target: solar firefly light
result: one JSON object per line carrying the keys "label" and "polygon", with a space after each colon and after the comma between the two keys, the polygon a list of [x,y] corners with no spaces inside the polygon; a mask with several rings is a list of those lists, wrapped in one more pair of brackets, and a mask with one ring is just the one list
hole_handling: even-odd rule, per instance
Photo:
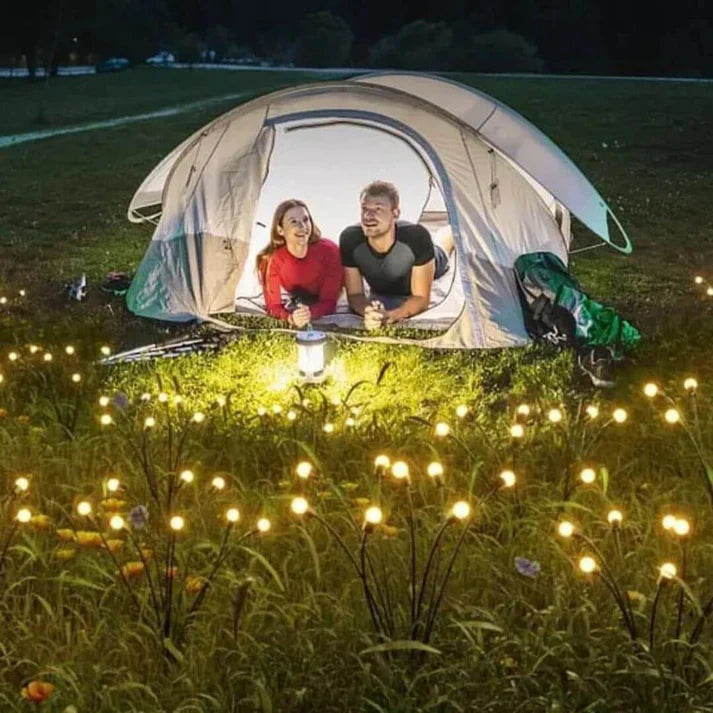
{"label": "solar firefly light", "polygon": [[310,330],[308,331],[298,331],[296,336],[297,348],[297,360],[300,377],[307,383],[321,383],[325,377],[325,351],[326,337],[325,332]]}

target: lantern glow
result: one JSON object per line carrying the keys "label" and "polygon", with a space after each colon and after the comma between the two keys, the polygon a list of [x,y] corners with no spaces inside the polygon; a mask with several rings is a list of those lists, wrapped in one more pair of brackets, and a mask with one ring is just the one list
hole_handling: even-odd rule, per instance
{"label": "lantern glow", "polygon": [[325,376],[325,351],[326,335],[322,331],[299,331],[296,336],[297,348],[297,358],[299,374],[307,383],[319,383],[323,381]]}
{"label": "lantern glow", "polygon": [[15,486],[17,491],[24,492],[29,489],[29,481],[26,477],[22,476],[15,479]]}
{"label": "lantern glow", "polygon": [[32,517],[32,512],[27,508],[21,508],[17,513],[15,517],[17,521],[24,524],[29,522]]}
{"label": "lantern glow", "polygon": [[183,517],[177,515],[170,518],[170,525],[171,529],[175,531],[179,531],[183,529],[185,525],[185,521]]}
{"label": "lantern glow", "polygon": [[123,517],[119,515],[113,515],[110,520],[110,527],[115,530],[122,530],[125,526],[125,522]]}
{"label": "lantern glow", "polygon": [[91,514],[92,508],[91,504],[87,501],[81,501],[77,506],[77,513],[81,516],[87,516]]}
{"label": "lantern glow", "polygon": [[461,419],[465,417],[468,413],[468,406],[464,404],[459,404],[456,409],[456,413],[457,417]]}
{"label": "lantern glow", "polygon": [[217,490],[222,490],[226,487],[226,482],[224,478],[220,476],[215,476],[211,482],[212,487]]}
{"label": "lantern glow", "polygon": [[120,482],[118,478],[109,478],[106,483],[107,491],[111,492],[115,492],[119,490],[120,486]]}
{"label": "lantern glow", "polygon": [[524,437],[524,427],[520,424],[513,424],[510,429],[510,433],[513,438],[518,439]]}
{"label": "lantern glow", "polygon": [[394,477],[398,480],[407,479],[409,478],[409,468],[407,464],[403,461],[398,461],[393,464],[392,469],[392,473]]}
{"label": "lantern glow", "polygon": [[548,413],[548,419],[553,423],[558,423],[562,421],[563,415],[562,411],[557,408],[552,408]]}
{"label": "lantern glow", "polygon": [[665,411],[665,420],[670,424],[677,424],[680,420],[680,413],[676,409],[672,408]]}
{"label": "lantern glow", "polygon": [[698,383],[696,379],[691,377],[685,379],[684,383],[684,387],[687,391],[691,392],[695,392],[698,386]]}
{"label": "lantern glow", "polygon": [[607,514],[607,519],[610,525],[615,526],[620,525],[623,519],[623,516],[620,510],[613,509]]}
{"label": "lantern glow", "polygon": [[301,461],[296,468],[296,475],[301,479],[305,480],[309,478],[313,470],[312,464],[307,461]]}
{"label": "lantern glow", "polygon": [[581,471],[580,476],[581,481],[586,484],[592,484],[596,478],[596,474],[593,468],[586,468]]}
{"label": "lantern glow", "polygon": [[443,422],[438,422],[435,426],[434,432],[436,436],[441,437],[445,437],[449,435],[450,431],[450,427],[447,423]]}

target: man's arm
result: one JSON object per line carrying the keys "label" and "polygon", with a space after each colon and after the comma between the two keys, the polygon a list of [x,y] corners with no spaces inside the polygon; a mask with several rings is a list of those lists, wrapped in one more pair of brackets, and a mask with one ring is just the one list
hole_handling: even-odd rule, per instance
{"label": "man's arm", "polygon": [[426,310],[430,303],[430,294],[435,272],[435,258],[423,265],[413,267],[411,275],[411,295],[398,308],[386,312],[386,323],[389,324],[403,320],[418,314]]}
{"label": "man's arm", "polygon": [[349,306],[356,313],[363,316],[365,309],[370,303],[363,293],[363,282],[361,273],[358,268],[344,266],[344,280]]}

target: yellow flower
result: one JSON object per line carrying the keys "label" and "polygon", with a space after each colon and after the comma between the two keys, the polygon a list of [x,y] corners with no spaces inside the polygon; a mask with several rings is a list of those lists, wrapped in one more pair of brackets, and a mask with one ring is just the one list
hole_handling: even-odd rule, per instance
{"label": "yellow flower", "polygon": [[201,592],[207,585],[207,581],[203,577],[193,576],[188,576],[185,581],[185,587],[186,591],[190,594],[197,594]]}
{"label": "yellow flower", "polygon": [[108,498],[101,501],[101,505],[102,505],[105,511],[112,514],[125,509],[126,505],[127,505],[126,501],[121,500],[113,498]]}
{"label": "yellow flower", "polygon": [[77,531],[76,535],[79,546],[99,548],[104,547],[100,533],[95,531]]}
{"label": "yellow flower", "polygon": [[22,688],[21,694],[24,699],[37,704],[41,703],[49,699],[55,691],[55,686],[51,683],[43,681],[32,681]]}
{"label": "yellow flower", "polygon": [[139,561],[130,561],[125,564],[121,569],[122,575],[127,578],[136,578],[144,574],[145,568],[143,562]]}
{"label": "yellow flower", "polygon": [[30,524],[33,529],[37,531],[45,531],[49,529],[51,521],[48,515],[39,514],[33,516],[30,520]]}
{"label": "yellow flower", "polygon": [[77,541],[76,533],[70,529],[59,529],[55,532],[60,540],[66,542],[73,542]]}
{"label": "yellow flower", "polygon": [[108,539],[106,542],[107,549],[112,553],[118,552],[124,545],[124,541],[120,539]]}
{"label": "yellow flower", "polygon": [[73,558],[76,554],[76,550],[72,548],[60,548],[55,551],[54,556],[56,560],[63,561],[67,561]]}

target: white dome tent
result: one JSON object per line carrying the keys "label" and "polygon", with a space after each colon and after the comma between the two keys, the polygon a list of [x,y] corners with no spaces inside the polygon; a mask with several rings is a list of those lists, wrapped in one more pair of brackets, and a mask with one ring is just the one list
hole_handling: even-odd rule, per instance
{"label": "white dome tent", "polygon": [[[437,348],[473,348],[514,346],[528,343],[513,273],[514,260],[523,253],[550,251],[567,263],[570,238],[570,211],[605,242],[628,254],[632,245],[602,198],[572,162],[549,139],[517,113],[484,94],[439,77],[402,73],[377,73],[342,81],[298,86],[256,98],[218,118],[178,146],[145,179],[128,208],[131,221],[158,220],[153,238],[127,295],[128,306],[136,315],[176,321],[215,319],[214,315],[234,311],[264,314],[253,258],[267,242],[272,211],[281,200],[294,197],[305,200],[326,237],[336,240],[341,229],[359,221],[358,191],[373,179],[391,180],[400,189],[403,219],[421,223],[433,231],[450,224],[456,248],[454,267],[434,285],[431,308],[404,323],[410,327],[440,329],[441,333],[429,339],[403,341]],[[342,303],[335,314],[318,321],[319,325],[353,326],[358,323]],[[611,242],[608,222],[610,214],[624,237],[622,247]]]}

